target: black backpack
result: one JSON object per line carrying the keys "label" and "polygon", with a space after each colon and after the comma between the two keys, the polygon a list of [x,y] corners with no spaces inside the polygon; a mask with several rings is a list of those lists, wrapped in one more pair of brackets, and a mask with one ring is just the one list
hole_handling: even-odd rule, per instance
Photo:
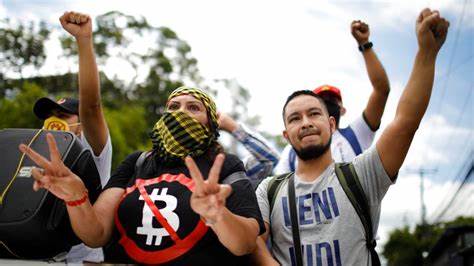
{"label": "black backpack", "polygon": [[57,198],[46,190],[42,189],[36,192],[32,188],[34,179],[25,174],[30,166],[36,166],[26,155],[22,160],[23,154],[18,150],[19,143],[30,144],[30,147],[45,157],[49,159],[49,151],[46,139],[46,132],[52,133],[56,141],[64,163],[73,172],[82,178],[89,192],[89,197],[92,203],[96,200],[101,191],[100,177],[90,151],[83,148],[79,139],[70,132],[54,131],[47,131],[32,129],[6,129],[0,131],[0,152],[1,156],[0,173],[0,258],[33,259],[49,259],[59,254],[69,251],[72,246],[81,242],[74,233],[71,227],[64,201]]}
{"label": "black backpack", "polygon": [[[376,251],[375,252],[376,242],[373,233],[373,228],[368,201],[365,195],[356,172],[352,163],[336,163],[335,166],[336,175],[343,189],[357,213],[363,225],[365,231],[366,245],[369,250],[371,257],[372,265],[380,266],[380,260]],[[290,180],[294,174],[293,172],[272,177],[268,184],[267,191],[269,206],[269,213],[271,214],[278,192],[284,183]],[[295,250],[296,252],[301,245],[299,242],[299,236],[294,231],[293,235]],[[298,228],[296,217],[291,214],[290,213],[292,224],[297,225],[291,228]],[[302,263],[301,253],[295,255],[297,261],[297,265],[299,265],[298,260]],[[294,204],[295,199],[290,197],[290,212]]]}

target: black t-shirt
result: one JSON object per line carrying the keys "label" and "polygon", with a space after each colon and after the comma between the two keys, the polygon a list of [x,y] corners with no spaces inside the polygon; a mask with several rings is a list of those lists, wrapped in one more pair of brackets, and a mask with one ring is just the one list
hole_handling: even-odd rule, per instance
{"label": "black t-shirt", "polygon": [[[159,164],[151,155],[146,159],[135,178],[135,164],[141,153],[137,152],[128,156],[119,166],[104,189],[115,187],[127,189],[115,213],[115,231],[111,241],[104,249],[107,262],[185,265],[243,265],[249,264],[249,256],[237,257],[221,244],[212,229],[206,226],[199,216],[190,208],[190,198],[194,184],[184,163],[180,163],[170,166]],[[248,179],[244,178],[231,184],[232,194],[226,199],[226,207],[233,213],[244,217],[255,218],[258,222],[260,229],[260,234],[264,232],[264,225],[254,191]],[[221,184],[228,176],[245,175],[245,170],[241,161],[234,155],[227,154],[220,175]],[[208,175],[213,162],[204,155],[194,159],[205,179]],[[156,207],[150,206],[145,202],[147,197]],[[147,196],[140,193],[140,189],[146,192]]]}

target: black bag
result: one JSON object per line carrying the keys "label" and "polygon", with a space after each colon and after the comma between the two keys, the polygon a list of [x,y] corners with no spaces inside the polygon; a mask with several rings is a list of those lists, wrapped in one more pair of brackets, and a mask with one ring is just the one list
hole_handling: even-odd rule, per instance
{"label": "black bag", "polygon": [[[31,142],[31,148],[43,156],[49,159],[49,150],[45,133],[50,132],[54,136],[64,163],[68,167],[83,180],[89,192],[90,201],[94,203],[101,191],[100,177],[90,151],[83,148],[79,139],[70,132],[56,131],[41,131],[33,129],[6,129],[0,131],[0,239],[0,258],[45,259],[51,258],[61,253],[69,251],[72,246],[81,242],[73,232],[64,202],[44,189],[36,192],[32,189],[34,179],[30,177],[25,177],[24,173],[27,168],[36,165],[26,155],[19,166],[22,155],[17,146],[22,143],[27,145]],[[20,173],[13,179],[16,172]]]}

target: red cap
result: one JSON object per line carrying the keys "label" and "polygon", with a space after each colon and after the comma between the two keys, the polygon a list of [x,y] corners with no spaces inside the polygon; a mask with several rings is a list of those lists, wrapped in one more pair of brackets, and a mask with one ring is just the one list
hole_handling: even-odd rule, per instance
{"label": "red cap", "polygon": [[340,90],[336,87],[329,85],[323,85],[319,87],[318,87],[313,90],[314,93],[321,96],[328,95],[338,98],[342,103],[342,98]]}

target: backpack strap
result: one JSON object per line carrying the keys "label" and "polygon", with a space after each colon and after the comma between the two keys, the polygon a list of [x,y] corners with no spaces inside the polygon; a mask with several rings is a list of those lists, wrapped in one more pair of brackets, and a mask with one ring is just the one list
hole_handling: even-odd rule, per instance
{"label": "backpack strap", "polygon": [[236,182],[243,180],[249,180],[249,179],[244,171],[237,171],[239,172],[235,172],[230,175],[226,177],[222,180],[219,182],[222,184],[226,184],[231,185]]}
{"label": "backpack strap", "polygon": [[336,174],[341,185],[343,189],[357,213],[361,221],[364,228],[365,233],[366,245],[369,250],[371,257],[372,265],[380,266],[380,260],[376,251],[375,250],[376,245],[376,241],[373,234],[373,228],[368,201],[365,195],[354,167],[352,163],[336,163],[335,168]]}
{"label": "backpack strap", "polygon": [[349,127],[338,129],[342,136],[348,141],[352,148],[356,156],[362,153],[362,150],[359,142],[354,132],[350,126]]}
{"label": "backpack strap", "polygon": [[271,179],[267,187],[267,196],[269,204],[269,214],[271,214],[276,198],[276,196],[281,187],[284,182],[282,181],[288,180],[288,179],[292,174],[293,176],[293,172],[289,172],[291,173],[288,173],[271,177],[270,176]]}
{"label": "backpack strap", "polygon": [[143,151],[145,152],[142,152],[136,161],[135,166],[135,173],[134,171],[135,178],[140,174],[140,170],[147,157],[152,153],[150,152]]}
{"label": "backpack strap", "polygon": [[301,245],[299,228],[298,215],[296,204],[296,200],[294,180],[294,174],[290,174],[288,181],[288,195],[290,212],[293,243],[294,248],[295,260],[296,260],[295,265],[298,266],[303,266],[302,250]]}

